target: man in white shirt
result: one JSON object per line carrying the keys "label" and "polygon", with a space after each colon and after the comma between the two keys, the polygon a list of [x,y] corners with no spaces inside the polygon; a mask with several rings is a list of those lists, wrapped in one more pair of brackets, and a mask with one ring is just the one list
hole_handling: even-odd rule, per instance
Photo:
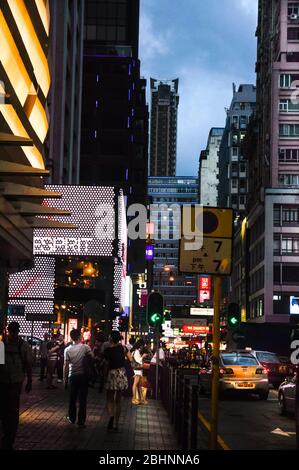
{"label": "man in white shirt", "polygon": [[81,343],[81,331],[73,329],[70,334],[73,343],[64,350],[64,379],[66,386],[69,380],[70,383],[69,415],[68,413],[67,419],[70,423],[75,424],[77,415],[77,410],[76,405],[77,399],[79,397],[78,426],[85,427],[88,386],[88,378],[84,370],[84,357],[89,354],[92,355],[92,352],[89,346]]}

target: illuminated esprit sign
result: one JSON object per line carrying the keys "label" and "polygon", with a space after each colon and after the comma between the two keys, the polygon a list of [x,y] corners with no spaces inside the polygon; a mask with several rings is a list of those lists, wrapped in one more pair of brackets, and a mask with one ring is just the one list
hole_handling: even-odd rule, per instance
{"label": "illuminated esprit sign", "polygon": [[34,252],[37,253],[46,255],[53,254],[62,253],[70,255],[84,255],[90,253],[90,246],[93,240],[92,238],[84,238],[50,237],[39,237],[35,236],[34,239]]}
{"label": "illuminated esprit sign", "polygon": [[[59,209],[67,208],[71,213],[67,218],[68,223],[76,225],[77,229],[60,228],[62,229],[42,228],[38,228],[34,230],[34,255],[53,256],[63,256],[67,255],[72,256],[113,256],[115,251],[114,242],[115,239],[123,240],[123,232],[126,232],[126,224],[123,195],[114,188],[98,186],[92,187],[86,186],[48,185],[47,189],[61,193],[62,197],[53,201],[52,207]],[[65,216],[47,216],[48,221],[55,220],[59,222],[66,222]],[[43,205],[48,206],[50,203],[49,199],[43,199]],[[122,257],[122,248],[119,243],[119,257]],[[118,233],[116,233],[116,218],[118,218]]]}

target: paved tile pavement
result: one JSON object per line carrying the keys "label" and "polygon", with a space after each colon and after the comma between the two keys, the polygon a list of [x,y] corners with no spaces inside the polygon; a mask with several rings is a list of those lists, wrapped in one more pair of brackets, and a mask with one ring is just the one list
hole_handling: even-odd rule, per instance
{"label": "paved tile pavement", "polygon": [[130,398],[124,398],[118,431],[107,431],[108,416],[105,410],[105,395],[98,393],[97,389],[89,389],[86,428],[80,428],[67,422],[65,418],[68,399],[68,392],[64,390],[62,384],[58,384],[56,390],[46,390],[46,385],[35,381],[33,391],[30,395],[23,392],[21,402],[20,423],[15,448],[21,450],[29,449],[38,450],[80,450],[178,450],[177,441],[172,427],[166,412],[161,403],[149,399],[149,405],[133,406]]}

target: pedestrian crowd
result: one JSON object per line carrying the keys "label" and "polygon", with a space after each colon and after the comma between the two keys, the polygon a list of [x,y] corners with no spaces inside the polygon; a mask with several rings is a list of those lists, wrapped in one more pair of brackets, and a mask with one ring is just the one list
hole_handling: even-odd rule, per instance
{"label": "pedestrian crowd", "polygon": [[[117,331],[112,331],[108,339],[103,333],[98,333],[95,338],[93,347],[91,347],[91,335],[86,331],[80,331],[74,328],[70,333],[70,342],[66,344],[63,335],[58,334],[52,335],[45,333],[43,340],[40,345],[40,369],[39,378],[41,382],[46,381],[47,390],[53,390],[57,388],[54,382],[55,373],[57,383],[64,382],[64,387],[69,393],[69,399],[68,412],[65,418],[70,424],[85,427],[88,392],[89,387],[98,387],[98,393],[106,392],[106,408],[108,416],[107,430],[118,430],[123,395],[131,397],[132,405],[140,406],[148,404],[148,395],[155,399],[158,393],[162,368],[166,360],[166,355],[161,343],[158,350],[152,349],[151,344],[141,339],[130,338],[129,343],[125,345],[121,334]],[[24,380],[26,379],[25,391],[29,393],[32,388],[32,366],[33,360],[32,347],[19,335],[20,327],[19,322],[11,322],[8,326],[4,338],[5,364],[0,364],[0,422],[2,422],[2,432],[1,449],[8,450],[13,449],[18,427],[19,417],[20,397]]]}

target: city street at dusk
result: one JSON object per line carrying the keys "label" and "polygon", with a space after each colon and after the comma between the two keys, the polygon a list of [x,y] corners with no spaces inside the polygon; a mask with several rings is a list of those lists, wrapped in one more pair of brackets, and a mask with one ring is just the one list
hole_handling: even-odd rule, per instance
{"label": "city street at dusk", "polygon": [[110,465],[125,469],[148,465],[257,465],[262,459],[274,459],[280,467],[289,466],[289,458],[299,447],[299,71],[299,0],[0,0],[0,450],[9,454],[10,464],[55,463],[70,465]]}

